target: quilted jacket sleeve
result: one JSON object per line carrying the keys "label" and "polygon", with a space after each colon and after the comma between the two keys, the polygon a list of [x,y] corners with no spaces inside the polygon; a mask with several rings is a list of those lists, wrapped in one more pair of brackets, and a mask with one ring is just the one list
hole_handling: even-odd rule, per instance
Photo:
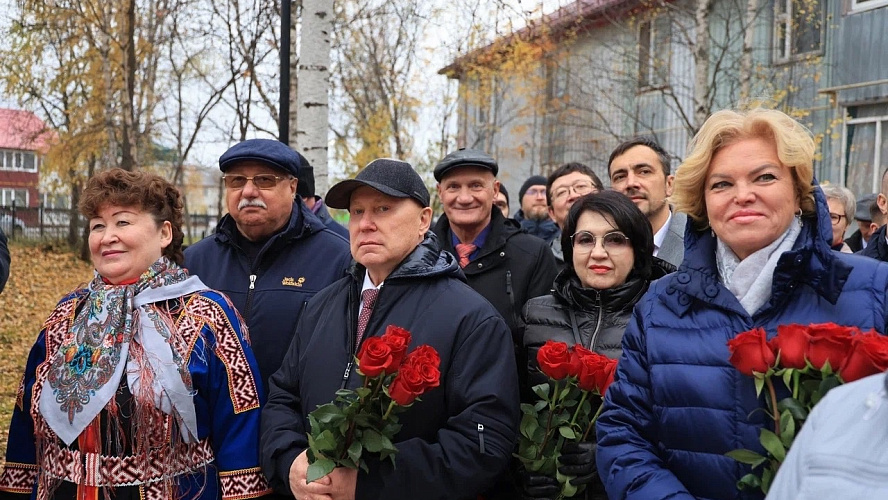
{"label": "quilted jacket sleeve", "polygon": [[598,445],[597,462],[600,476],[611,499],[689,499],[693,498],[681,482],[666,466],[657,452],[656,437],[656,422],[652,402],[652,394],[642,313],[645,308],[643,302],[636,309],[623,337],[623,353],[619,362],[615,380],[606,393],[603,410],[596,427]]}

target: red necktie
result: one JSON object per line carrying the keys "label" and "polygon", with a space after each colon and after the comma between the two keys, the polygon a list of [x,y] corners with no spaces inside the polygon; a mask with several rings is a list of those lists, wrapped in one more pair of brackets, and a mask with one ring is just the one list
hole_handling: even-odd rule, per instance
{"label": "red necktie", "polygon": [[459,265],[464,269],[469,263],[469,256],[477,249],[476,245],[469,243],[458,243],[455,248],[458,254],[459,258]]}
{"label": "red necktie", "polygon": [[362,298],[363,306],[359,315],[358,322],[356,346],[360,346],[360,344],[378,296],[379,290],[375,288],[367,289],[362,292]]}

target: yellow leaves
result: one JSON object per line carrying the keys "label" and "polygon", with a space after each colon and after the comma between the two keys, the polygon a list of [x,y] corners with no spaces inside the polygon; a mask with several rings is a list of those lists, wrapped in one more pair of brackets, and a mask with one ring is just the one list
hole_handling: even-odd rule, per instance
{"label": "yellow leaves", "polygon": [[47,251],[40,248],[13,244],[10,249],[11,255],[11,269],[10,278],[0,298],[0,457],[4,456],[9,422],[27,357],[44,321],[58,301],[66,294],[92,278],[92,267],[76,258],[73,254]]}

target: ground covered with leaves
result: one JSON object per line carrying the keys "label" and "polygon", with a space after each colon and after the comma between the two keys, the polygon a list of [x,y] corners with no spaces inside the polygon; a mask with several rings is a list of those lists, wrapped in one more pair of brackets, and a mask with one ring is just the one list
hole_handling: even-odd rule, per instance
{"label": "ground covered with leaves", "polygon": [[60,298],[65,294],[92,278],[92,266],[76,258],[74,254],[55,250],[48,246],[21,246],[14,244],[10,247],[11,259],[11,276],[0,298],[0,463],[5,455],[9,422],[11,417],[21,376],[30,350],[44,321]]}

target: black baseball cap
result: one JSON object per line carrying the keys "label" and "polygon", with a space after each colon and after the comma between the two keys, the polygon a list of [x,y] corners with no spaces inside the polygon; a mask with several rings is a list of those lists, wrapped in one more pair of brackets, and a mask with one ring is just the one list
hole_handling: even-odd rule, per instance
{"label": "black baseball cap", "polygon": [[496,176],[498,173],[498,165],[495,159],[486,153],[480,150],[464,148],[460,149],[445,156],[437,165],[434,170],[434,178],[439,182],[450,170],[460,167],[474,166],[489,170]]}
{"label": "black baseball cap", "polygon": [[430,195],[425,185],[419,175],[409,163],[399,160],[383,158],[371,162],[359,172],[355,178],[342,181],[331,187],[324,199],[327,206],[340,209],[348,209],[352,192],[356,189],[363,186],[369,186],[389,196],[400,198],[411,198],[419,202],[422,207],[429,207],[430,201]]}
{"label": "black baseball cap", "polygon": [[247,160],[257,161],[298,178],[300,167],[309,165],[307,161],[303,156],[280,141],[267,139],[251,139],[239,143],[228,149],[219,159],[220,171],[225,172],[237,163]]}

